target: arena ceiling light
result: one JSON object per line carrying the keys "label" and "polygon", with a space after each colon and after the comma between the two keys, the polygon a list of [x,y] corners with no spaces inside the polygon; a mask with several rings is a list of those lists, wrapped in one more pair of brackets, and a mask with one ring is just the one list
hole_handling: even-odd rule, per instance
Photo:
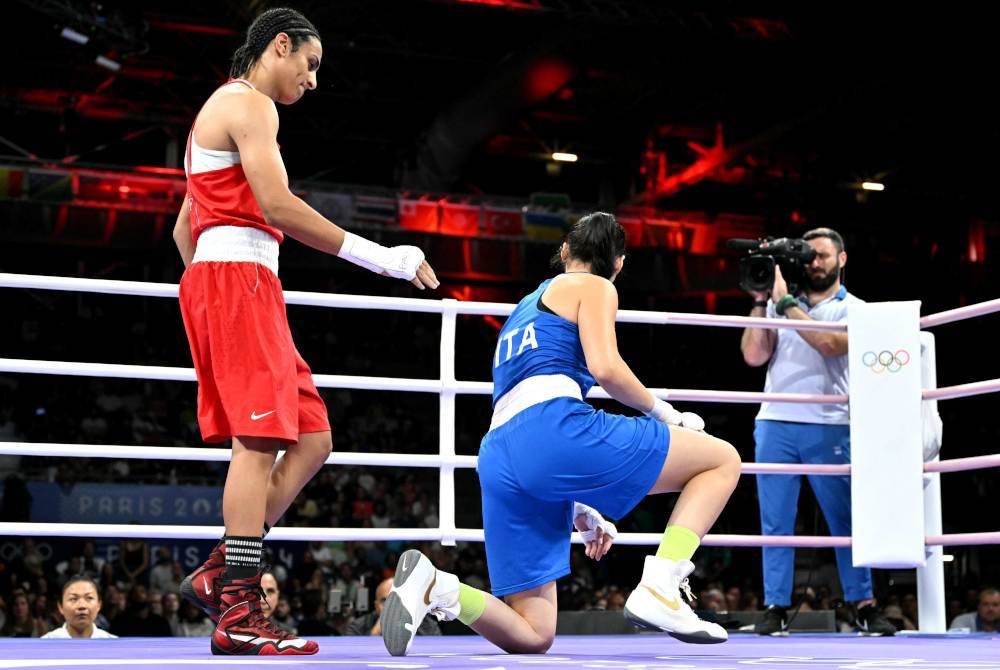
{"label": "arena ceiling light", "polygon": [[63,28],[60,34],[63,38],[81,45],[86,45],[89,41],[89,36],[83,34],[68,26]]}
{"label": "arena ceiling light", "polygon": [[96,64],[114,72],[118,72],[121,68],[121,64],[116,61],[106,57],[102,55],[98,55],[95,60]]}
{"label": "arena ceiling light", "polygon": [[862,189],[869,191],[885,191],[885,185],[879,182],[866,181],[861,184]]}
{"label": "arena ceiling light", "polygon": [[577,154],[564,152],[553,152],[551,155],[552,160],[559,162],[577,162],[578,158]]}

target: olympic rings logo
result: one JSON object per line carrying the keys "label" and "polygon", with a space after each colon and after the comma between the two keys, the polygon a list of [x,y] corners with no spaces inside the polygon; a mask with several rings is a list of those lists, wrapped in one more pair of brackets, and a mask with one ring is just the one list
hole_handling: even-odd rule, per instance
{"label": "olympic rings logo", "polygon": [[899,372],[904,366],[910,362],[910,355],[908,351],[903,348],[894,352],[886,350],[876,353],[872,351],[865,352],[862,357],[862,364],[876,374],[880,374],[888,370],[891,373]]}

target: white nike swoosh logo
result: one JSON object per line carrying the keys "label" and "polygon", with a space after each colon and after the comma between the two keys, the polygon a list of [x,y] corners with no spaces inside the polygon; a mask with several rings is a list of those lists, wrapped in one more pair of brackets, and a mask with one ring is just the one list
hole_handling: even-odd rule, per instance
{"label": "white nike swoosh logo", "polygon": [[251,420],[254,421],[261,419],[273,413],[277,410],[272,410],[259,415],[254,411],[251,415]]}
{"label": "white nike swoosh logo", "polygon": [[207,578],[203,577],[203,581],[204,589],[207,595],[211,595],[212,591],[212,590],[209,586],[207,580]]}
{"label": "white nike swoosh logo", "polygon": [[403,557],[401,567],[401,569],[404,573],[406,570],[406,561],[405,557]]}

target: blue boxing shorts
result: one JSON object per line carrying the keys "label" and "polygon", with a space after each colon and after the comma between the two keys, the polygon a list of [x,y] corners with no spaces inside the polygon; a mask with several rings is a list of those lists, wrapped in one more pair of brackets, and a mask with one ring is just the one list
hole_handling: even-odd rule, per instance
{"label": "blue boxing shorts", "polygon": [[627,417],[599,411],[577,398],[559,397],[530,406],[486,434],[481,442],[477,470],[481,484],[486,551],[492,593],[498,597],[532,589],[568,574],[573,502],[583,502],[614,520],[627,514],[648,494],[661,473],[671,437],[667,426],[649,417]]}

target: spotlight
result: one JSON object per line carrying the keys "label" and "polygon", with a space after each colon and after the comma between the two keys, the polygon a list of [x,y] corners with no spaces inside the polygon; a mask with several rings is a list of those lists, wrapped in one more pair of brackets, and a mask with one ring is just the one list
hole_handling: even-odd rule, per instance
{"label": "spotlight", "polygon": [[105,68],[114,72],[118,72],[121,68],[121,64],[113,60],[101,55],[98,55],[95,60],[95,63]]}
{"label": "spotlight", "polygon": [[86,45],[89,41],[89,37],[67,26],[61,32],[61,37],[81,45]]}
{"label": "spotlight", "polygon": [[871,182],[867,181],[862,183],[861,187],[865,190],[872,191],[885,191],[885,185],[881,183],[877,182]]}
{"label": "spotlight", "polygon": [[551,154],[552,160],[560,162],[575,162],[578,160],[578,156],[573,153],[555,152]]}

